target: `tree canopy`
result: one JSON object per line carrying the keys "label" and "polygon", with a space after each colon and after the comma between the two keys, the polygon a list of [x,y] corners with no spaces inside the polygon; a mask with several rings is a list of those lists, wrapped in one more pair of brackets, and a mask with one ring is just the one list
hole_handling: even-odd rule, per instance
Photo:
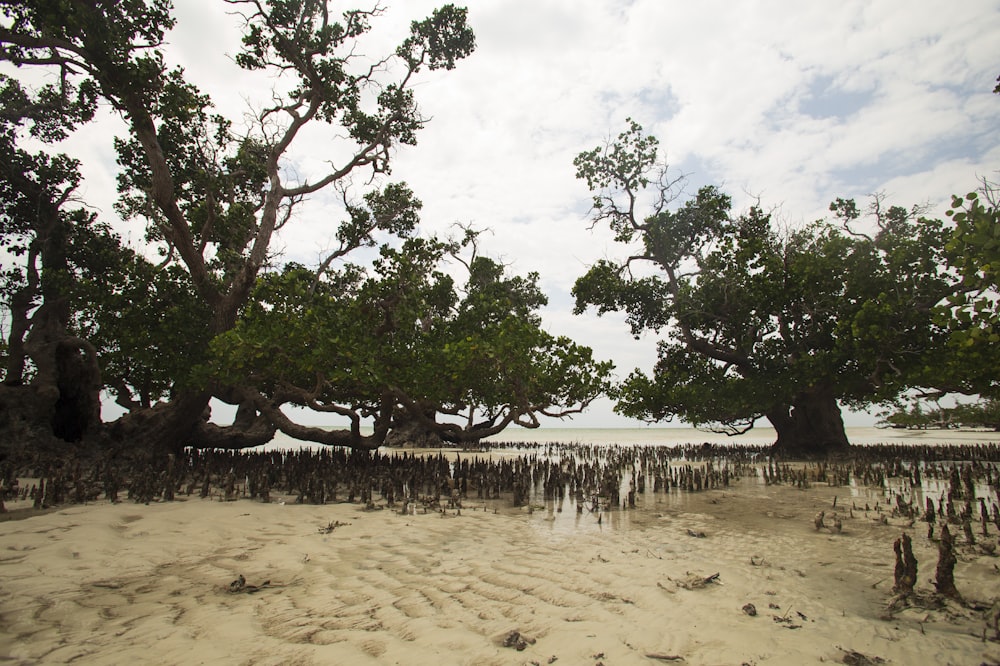
{"label": "tree canopy", "polygon": [[987,181],[980,192],[971,192],[963,196],[953,196],[947,215],[955,225],[946,246],[948,263],[961,279],[956,291],[939,309],[940,321],[951,330],[951,364],[948,381],[941,384],[944,390],[995,397],[1000,384],[996,369],[1000,364],[1000,319],[998,269],[1000,265],[1000,242],[997,237],[1000,221],[995,198],[996,191]]}
{"label": "tree canopy", "polygon": [[624,311],[634,336],[646,330],[660,334],[657,363],[649,374],[637,368],[616,390],[618,412],[654,422],[678,416],[691,423],[738,434],[765,417],[778,431],[777,447],[781,451],[815,453],[841,449],[848,445],[839,404],[861,407],[890,400],[911,387],[935,385],[939,357],[947,348],[948,330],[935,319],[935,306],[955,290],[954,279],[942,268],[949,231],[941,221],[924,218],[919,208],[888,206],[877,196],[865,216],[853,200],[838,200],[830,206],[836,219],[819,221],[797,229],[782,229],[760,205],[735,215],[730,197],[714,187],[704,187],[685,201],[680,198],[680,180],[669,178],[658,157],[658,142],[632,122],[615,141],[578,155],[577,174],[594,191],[593,223],[608,225],[631,255],[621,261],[599,260],[574,286],[578,314],[593,306],[599,312]]}
{"label": "tree canopy", "polygon": [[[539,415],[563,416],[580,411],[605,390],[610,364],[594,362],[590,350],[544,332],[536,310],[547,301],[535,284],[539,276],[507,276],[502,264],[475,254],[463,267],[466,279],[461,284],[442,270],[442,262],[459,251],[459,244],[412,238],[399,249],[384,247],[370,272],[350,264],[320,282],[312,271],[294,264],[261,280],[244,317],[235,328],[212,341],[214,372],[253,391],[256,408],[288,434],[317,442],[378,446],[389,429],[408,423],[450,442],[469,442],[497,433],[512,424],[537,428]],[[354,433],[294,426],[277,410],[284,403],[351,417]],[[357,430],[363,416],[372,417],[376,432],[361,439]]]}
{"label": "tree canopy", "polygon": [[[35,88],[11,76],[0,81],[0,144],[6,167],[0,179],[4,303],[10,314],[6,340],[0,428],[17,429],[25,442],[98,441],[111,448],[132,441],[153,452],[192,446],[246,447],[268,441],[278,428],[296,438],[366,448],[377,446],[392,428],[413,420],[451,442],[485,436],[513,423],[535,427],[538,415],[576,412],[598,395],[610,366],[593,361],[589,350],[544,333],[536,311],[546,303],[534,276],[509,276],[502,265],[473,252],[460,287],[440,266],[475,241],[475,233],[457,243],[419,237],[419,201],[405,184],[388,181],[394,150],[415,143],[424,124],[413,87],[426,70],[450,70],[476,46],[464,9],[448,4],[410,25],[410,34],[391,52],[375,57],[360,47],[382,9],[332,11],[317,0],[224,0],[245,22],[236,66],[268,74],[274,86],[268,101],[250,117],[227,117],[164,55],[164,38],[175,25],[168,0],[87,3],[70,0],[1,3],[0,59],[25,71],[45,70],[52,82]],[[59,142],[92,120],[99,105],[125,121],[113,144],[118,160],[116,210],[123,220],[144,226],[147,246],[130,249],[86,203],[78,206],[79,162],[57,152]],[[315,266],[279,265],[271,245],[280,229],[297,223],[309,197],[325,189],[339,194],[342,206],[329,212],[332,248]],[[300,176],[291,152],[316,127],[330,128],[322,145],[327,171]],[[349,417],[353,426],[336,434],[298,425],[281,408],[292,404]],[[205,416],[213,398],[238,406],[233,424],[212,424]],[[100,391],[111,393],[127,413],[107,427],[100,422]],[[358,423],[370,418],[376,434],[362,436]],[[438,422],[438,413],[465,420]],[[365,267],[364,254],[378,258]]]}
{"label": "tree canopy", "polygon": [[894,428],[922,430],[932,429],[969,428],[988,429],[1000,432],[1000,401],[993,399],[985,399],[970,403],[960,403],[950,407],[944,407],[937,403],[925,406],[921,399],[912,399],[909,408],[901,406],[882,415],[881,425]]}

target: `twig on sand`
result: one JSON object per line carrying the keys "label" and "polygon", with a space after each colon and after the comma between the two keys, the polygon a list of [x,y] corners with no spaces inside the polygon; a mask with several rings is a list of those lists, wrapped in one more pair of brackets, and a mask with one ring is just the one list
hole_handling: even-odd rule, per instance
{"label": "twig on sand", "polygon": [[796,624],[792,618],[788,617],[786,612],[784,616],[772,615],[773,621],[787,629],[798,629],[803,626],[800,624]]}
{"label": "twig on sand", "polygon": [[688,573],[687,579],[681,580],[676,580],[670,579],[679,587],[690,590],[699,589],[718,581],[720,574],[718,572],[706,577],[701,575]]}
{"label": "twig on sand", "polygon": [[327,526],[319,528],[318,532],[322,534],[329,534],[333,532],[338,527],[350,525],[350,523],[343,523],[339,521],[330,521]]}
{"label": "twig on sand", "polygon": [[872,666],[886,663],[883,658],[876,656],[869,656],[854,650],[850,650],[837,646],[838,649],[845,653],[842,659],[842,663],[854,666]]}
{"label": "twig on sand", "polygon": [[[782,616],[772,615],[773,621],[787,629],[798,629],[802,627],[802,624],[797,624],[794,618],[790,617],[793,608],[789,607]],[[802,622],[808,621],[807,616],[801,612],[796,610],[795,613]],[[776,604],[769,604],[769,607],[773,609],[780,609]]]}
{"label": "twig on sand", "polygon": [[228,590],[231,593],[240,593],[253,594],[265,589],[285,587],[285,585],[277,584],[272,584],[270,580],[267,580],[258,585],[247,584],[244,576],[241,573],[238,578],[230,583]]}
{"label": "twig on sand", "polygon": [[655,653],[648,653],[644,655],[646,658],[656,660],[670,662],[683,661],[684,657],[677,655],[671,655]]}

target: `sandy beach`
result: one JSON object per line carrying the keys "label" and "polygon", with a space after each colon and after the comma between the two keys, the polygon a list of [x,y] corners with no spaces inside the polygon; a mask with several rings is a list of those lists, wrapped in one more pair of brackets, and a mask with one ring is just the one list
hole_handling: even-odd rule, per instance
{"label": "sandy beach", "polygon": [[[927,538],[926,525],[887,514],[881,493],[816,483],[804,490],[744,477],[725,489],[655,494],[635,509],[578,510],[570,499],[514,508],[508,500],[466,500],[461,508],[400,513],[398,507],[369,510],[358,504],[299,505],[278,493],[270,502],[184,497],[172,502],[71,504],[25,519],[0,522],[0,661],[16,664],[553,664],[964,664],[1000,664],[1000,646],[987,626],[988,608],[1000,595],[1000,561],[981,547],[998,541],[995,527],[973,547],[956,528],[959,553],[954,576],[966,604],[932,598],[937,544]],[[913,605],[888,611],[893,581],[893,542],[905,531],[912,536],[919,572]],[[818,511],[841,518],[842,531],[814,526]]]}

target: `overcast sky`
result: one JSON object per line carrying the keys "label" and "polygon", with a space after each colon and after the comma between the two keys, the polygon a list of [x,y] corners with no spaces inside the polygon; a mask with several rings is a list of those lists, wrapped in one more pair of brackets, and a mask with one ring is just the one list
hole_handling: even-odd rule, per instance
{"label": "overcast sky", "polygon": [[[950,194],[974,190],[980,177],[996,178],[1000,163],[1000,97],[991,93],[1000,70],[1000,2],[992,0],[842,0],[838,2],[685,0],[472,0],[468,11],[478,48],[453,71],[424,73],[415,89],[419,106],[431,122],[418,136],[418,146],[397,153],[391,178],[408,182],[423,202],[422,232],[446,233],[455,222],[491,229],[482,250],[506,261],[517,274],[538,271],[551,303],[544,312],[545,328],[593,347],[597,357],[616,361],[619,377],[653,364],[655,338],[634,341],[620,318],[572,315],[572,283],[598,258],[623,255],[607,234],[587,227],[590,198],[584,183],[575,179],[572,158],[623,131],[630,116],[659,138],[671,166],[688,175],[691,193],[704,184],[719,184],[743,210],[755,196],[786,224],[797,225],[825,216],[829,202],[839,196],[862,199],[872,192],[884,192],[893,204],[931,203],[939,215]],[[238,112],[268,98],[265,84],[242,76],[229,59],[237,52],[237,19],[206,0],[176,0],[179,24],[169,38],[171,62],[182,65],[223,110]],[[326,246],[334,202],[320,196],[280,238],[284,258],[313,263]],[[384,0],[386,11],[360,52],[378,56],[404,35],[411,20],[426,17],[438,3],[419,0]],[[637,423],[615,416],[606,401],[565,425],[614,426]],[[295,168],[306,174],[323,167],[325,143],[318,137],[296,152]],[[113,187],[113,173],[92,175],[91,188]],[[88,138],[113,163],[109,141]]]}

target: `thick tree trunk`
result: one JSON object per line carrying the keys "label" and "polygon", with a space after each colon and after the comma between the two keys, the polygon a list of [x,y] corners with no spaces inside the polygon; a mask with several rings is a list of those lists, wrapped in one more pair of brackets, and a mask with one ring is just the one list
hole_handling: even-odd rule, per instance
{"label": "thick tree trunk", "polygon": [[428,429],[416,420],[409,420],[393,428],[387,435],[384,444],[389,447],[400,447],[411,446],[415,448],[439,448],[446,445],[439,434]]}
{"label": "thick tree trunk", "polygon": [[30,383],[23,385],[0,385],[0,460],[8,459],[15,463],[36,460],[75,456],[80,448],[69,444],[85,445],[100,434],[100,374],[94,349],[83,340],[66,336],[58,337],[54,340],[34,349],[33,359],[44,359],[43,363],[38,363],[35,376]]}
{"label": "thick tree trunk", "polygon": [[778,434],[774,447],[775,454],[785,457],[820,458],[844,453],[850,448],[838,403],[829,387],[814,387],[795,396],[792,405],[778,405],[766,414]]}
{"label": "thick tree trunk", "polygon": [[52,422],[53,434],[66,441],[81,441],[94,434],[101,425],[100,402],[101,378],[96,351],[90,344],[83,340],[75,338],[68,338],[61,341],[56,347],[55,352],[57,368],[56,377],[56,385],[58,389],[58,397],[55,403]]}
{"label": "thick tree trunk", "polygon": [[206,392],[192,392],[178,395],[167,402],[159,403],[149,409],[134,409],[106,427],[107,446],[126,452],[132,451],[145,452],[152,456],[180,452],[184,447],[197,444],[199,428],[206,423],[209,415],[208,407],[211,396]]}
{"label": "thick tree trunk", "polygon": [[[34,235],[25,265],[26,283],[10,300],[11,324],[8,340],[10,355],[7,373],[0,395],[0,459],[35,460],[57,457],[72,458],[80,449],[66,443],[81,444],[100,434],[100,406],[101,374],[95,349],[89,342],[70,334],[71,308],[66,280],[72,273],[67,256],[68,236],[73,222],[60,211],[73,188],[60,194],[25,172],[7,172],[5,177],[14,197],[23,196],[34,202],[34,216],[27,220]],[[30,357],[34,370],[26,384],[26,361]],[[40,296],[41,304],[32,312],[33,305]]]}

